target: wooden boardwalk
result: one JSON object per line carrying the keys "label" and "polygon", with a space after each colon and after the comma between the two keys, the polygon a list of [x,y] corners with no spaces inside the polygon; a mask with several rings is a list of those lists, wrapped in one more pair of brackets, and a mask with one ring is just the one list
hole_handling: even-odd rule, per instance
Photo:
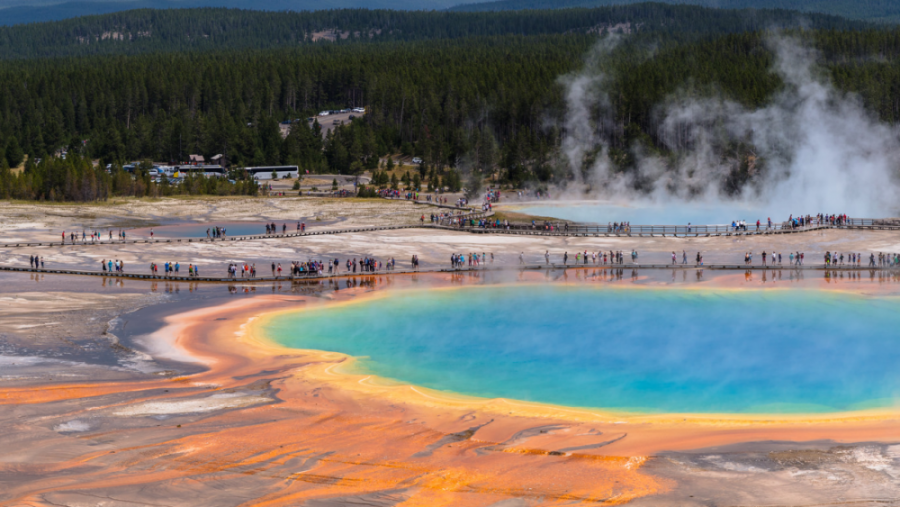
{"label": "wooden boardwalk", "polygon": [[686,271],[719,270],[741,271],[804,272],[877,272],[900,273],[900,268],[857,266],[825,266],[821,264],[797,266],[787,265],[773,265],[713,264],[700,266],[693,264],[626,264],[529,264],[514,266],[493,267],[489,265],[484,267],[440,268],[413,270],[383,270],[372,272],[359,272],[319,273],[302,276],[292,276],[230,277],[173,275],[169,276],[126,272],[122,273],[99,271],[64,269],[40,269],[21,267],[0,266],[0,272],[9,272],[99,277],[155,281],[219,283],[303,282],[362,277],[426,274],[448,274],[503,273],[514,274],[525,272],[553,272],[569,270],[659,270]]}
{"label": "wooden boardwalk", "polygon": [[73,242],[24,242],[3,244],[1,248],[54,247],[68,246],[85,247],[107,245],[194,243],[235,242],[281,239],[323,235],[331,235],[409,229],[436,229],[477,234],[489,234],[558,237],[596,237],[639,238],[669,237],[690,238],[715,237],[746,237],[804,233],[827,229],[896,230],[900,230],[900,227],[840,226],[814,226],[795,229],[727,232],[712,233],[694,232],[647,233],[605,232],[550,231],[539,229],[506,229],[502,227],[489,227],[485,228],[465,226],[464,227],[423,223],[425,224],[332,229],[299,233],[236,236],[221,238],[175,238],[126,240],[98,241],[94,242],[77,240]]}

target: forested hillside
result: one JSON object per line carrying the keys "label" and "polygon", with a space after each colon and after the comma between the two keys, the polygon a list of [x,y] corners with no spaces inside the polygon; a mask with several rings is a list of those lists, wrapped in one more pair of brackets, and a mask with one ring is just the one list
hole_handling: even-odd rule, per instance
{"label": "forested hillside", "polygon": [[[824,13],[854,19],[891,23],[900,23],[900,3],[896,0],[659,0],[666,3],[688,5],[697,5],[725,9],[784,9],[812,13]],[[450,9],[452,11],[464,11],[473,12],[533,9],[561,9],[577,7],[596,7],[637,3],[643,0],[501,0],[491,2],[463,3]]]}
{"label": "forested hillside", "polygon": [[[395,151],[418,155],[437,168],[465,164],[486,171],[498,166],[506,180],[553,178],[548,160],[556,148],[565,111],[559,77],[581,67],[582,57],[596,40],[592,35],[511,36],[428,42],[324,46],[281,50],[84,58],[71,60],[10,61],[0,65],[0,130],[3,146],[16,144],[18,152],[42,156],[62,146],[111,162],[149,158],[163,161],[184,159],[188,153],[226,153],[233,164],[294,163],[312,171],[358,172],[375,166],[378,157]],[[772,56],[760,33],[743,33],[691,44],[671,44],[651,51],[638,45],[624,45],[608,58],[612,106],[620,128],[613,147],[625,153],[636,142],[659,148],[652,110],[664,97],[689,85],[695,94],[718,92],[750,106],[763,103],[781,84],[769,70]],[[806,34],[829,60],[827,68],[840,88],[858,91],[867,105],[888,123],[900,119],[896,89],[900,89],[900,31],[826,32]],[[279,135],[277,121],[304,117],[325,107],[367,105],[370,113],[326,139],[323,152],[320,137],[301,121],[284,142]]]}
{"label": "forested hillside", "polygon": [[[764,104],[784,85],[772,69],[771,32],[760,30],[761,18],[693,7],[647,4],[626,8],[489,14],[411,13],[344,11],[272,18],[272,35],[336,25],[363,30],[375,22],[395,30],[394,39],[352,39],[336,43],[295,43],[291,47],[246,49],[238,41],[263,41],[262,23],[234,37],[235,49],[206,47],[201,51],[178,51],[178,37],[197,17],[175,15],[155,32],[173,34],[142,54],[128,45],[96,45],[117,54],[46,58],[12,58],[29,46],[68,47],[54,42],[59,35],[39,24],[26,44],[11,40],[28,32],[6,31],[7,57],[0,64],[0,167],[18,165],[25,156],[47,160],[64,147],[75,160],[100,159],[102,166],[138,160],[177,162],[192,154],[225,154],[228,165],[295,164],[308,171],[353,174],[377,168],[381,157],[399,154],[424,158],[423,175],[430,181],[461,172],[485,175],[516,185],[562,180],[571,177],[559,151],[567,131],[566,76],[582,71],[587,61],[601,74],[610,117],[603,120],[604,138],[616,171],[631,171],[636,151],[665,154],[673,148],[661,138],[658,107],[674,95],[725,97],[752,108]],[[849,29],[833,18],[821,18],[836,23],[834,29],[790,30],[791,35],[818,49],[824,73],[842,90],[856,92],[866,107],[886,123],[900,121],[900,29]],[[100,176],[60,176],[84,173],[73,164],[63,172],[62,165],[30,166],[18,180],[3,172],[0,183],[16,181],[15,197],[76,199],[97,194],[87,190]],[[322,109],[366,106],[367,114],[323,137],[318,124],[308,127],[306,119]],[[587,57],[606,36],[604,28],[615,21],[630,27],[599,59]],[[210,11],[209,18],[229,23],[236,11]],[[158,23],[158,13],[142,12],[129,19]],[[290,134],[283,140],[278,123],[292,121]],[[83,21],[99,31],[107,20],[100,18]],[[206,191],[221,193],[235,190],[215,187]]]}
{"label": "forested hillside", "polygon": [[598,35],[612,28],[627,33],[684,39],[781,27],[807,26],[823,29],[859,29],[866,25],[832,16],[801,14],[789,11],[733,11],[651,3],[634,5],[587,9],[486,13],[409,12],[380,10],[338,10],[301,13],[280,13],[217,9],[141,10],[48,23],[0,28],[0,59],[101,54],[131,54],[168,51],[278,48],[333,41],[340,43],[437,40],[506,35],[524,36],[569,33],[591,33]]}

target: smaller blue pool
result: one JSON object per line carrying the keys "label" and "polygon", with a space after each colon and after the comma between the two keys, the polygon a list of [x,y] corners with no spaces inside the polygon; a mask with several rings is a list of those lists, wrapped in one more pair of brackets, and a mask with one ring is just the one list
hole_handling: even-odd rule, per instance
{"label": "smaller blue pool", "polygon": [[[208,228],[212,234],[212,229],[216,227],[225,228],[226,237],[258,235],[266,235],[266,222],[216,222],[214,223],[203,223],[159,226],[152,229],[155,238],[206,238]],[[281,233],[284,224],[288,233],[296,232],[297,221],[275,221],[277,232]],[[144,228],[128,233],[136,238],[150,237],[150,228]]]}
{"label": "smaller blue pool", "polygon": [[534,203],[521,206],[516,206],[514,201],[509,201],[513,211],[535,216],[555,218],[575,222],[605,224],[615,222],[627,222],[634,225],[729,225],[732,221],[743,220],[754,225],[757,219],[766,224],[769,217],[776,223],[786,220],[788,216],[769,210],[741,206],[737,204],[727,206],[723,205],[689,204],[681,203],[677,205],[639,205],[633,206],[608,203],[562,203],[550,201],[546,203]]}

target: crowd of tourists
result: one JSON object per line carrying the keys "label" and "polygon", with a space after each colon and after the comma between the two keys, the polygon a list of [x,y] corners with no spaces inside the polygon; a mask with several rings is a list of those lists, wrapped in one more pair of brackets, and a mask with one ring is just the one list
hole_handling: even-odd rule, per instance
{"label": "crowd of tourists", "polygon": [[[279,262],[270,262],[271,276],[279,278],[286,275],[293,277],[313,276],[327,273],[328,275],[364,273],[377,273],[383,271],[392,271],[396,269],[396,259],[391,258],[381,261],[373,257],[366,256],[357,258],[348,258],[343,262],[336,258],[330,261],[310,260],[303,262],[294,260],[285,269]],[[871,253],[866,257],[861,253],[845,253],[828,251],[823,254],[824,267],[850,267],[861,268],[864,261],[869,268],[900,268],[900,254],[884,253]],[[621,251],[577,251],[571,254],[567,251],[557,255],[563,266],[594,265],[621,265],[626,263],[626,256],[630,256],[632,264],[637,264],[639,255],[633,248],[630,253]],[[493,252],[454,253],[449,256],[452,269],[476,268],[494,264],[495,257]],[[804,252],[796,251],[787,253],[763,250],[758,256],[760,266],[782,266],[785,260],[792,266],[802,267],[806,261]],[[227,267],[227,277],[232,278],[254,278],[258,277],[256,263],[230,263]],[[150,274],[158,276],[161,267],[164,277],[179,277],[182,267],[179,262],[166,262],[161,265],[154,262],[150,264]],[[679,256],[674,250],[670,254],[671,265],[688,265],[691,260],[697,266],[704,266],[703,253],[698,252],[690,258],[684,249]],[[117,259],[103,259],[100,266],[103,272],[120,274],[125,272],[124,261]],[[44,257],[31,254],[29,261],[31,269],[44,269]],[[187,277],[199,277],[199,266],[190,262],[187,268]],[[754,251],[747,251],[744,255],[744,265],[749,266],[754,264]],[[420,265],[418,255],[412,255],[409,265],[411,269],[418,270]],[[553,264],[549,250],[542,255],[545,265]],[[520,266],[526,264],[525,252],[520,252],[518,258]]]}
{"label": "crowd of tourists", "polygon": [[226,236],[226,229],[223,227],[215,226],[211,228],[208,228],[206,232],[208,239],[212,239],[225,238]]}
{"label": "crowd of tourists", "polygon": [[[770,252],[763,251],[760,255],[762,266],[768,266],[783,265],[784,255],[780,252],[775,252],[774,250]],[[802,266],[805,260],[805,253],[797,251],[798,252],[790,252],[787,256],[790,265],[795,266]],[[749,251],[744,253],[744,265],[752,265],[753,261],[753,251]]]}
{"label": "crowd of tourists", "polygon": [[473,252],[468,254],[461,253],[457,254],[458,253],[451,254],[450,261],[451,259],[451,267],[457,269],[465,267],[468,261],[468,267],[479,267],[480,265],[489,263],[493,265],[494,259],[493,253],[488,254],[483,252],[481,255]]}
{"label": "crowd of tourists", "polygon": [[[629,233],[631,230],[630,222],[613,222],[608,224],[608,233]],[[566,224],[566,231],[568,231],[568,224]]]}
{"label": "crowd of tourists", "polygon": [[40,257],[36,255],[32,255],[30,258],[30,265],[31,269],[44,269],[44,260],[42,256]]}
{"label": "crowd of tourists", "polygon": [[491,203],[496,203],[500,201],[501,191],[498,189],[488,188],[485,193],[485,201]]}
{"label": "crowd of tourists", "polygon": [[[600,251],[594,252],[585,250],[584,252],[575,252],[575,265],[598,264],[602,265],[613,264],[625,264],[625,254],[621,251]],[[638,258],[638,254],[636,250],[632,250],[630,254],[632,263],[636,263]],[[563,265],[568,265],[569,257],[568,252],[564,252],[562,257]],[[546,265],[550,265],[550,256],[549,251],[545,251],[544,257]],[[522,256],[520,254],[520,264],[522,260]]]}
{"label": "crowd of tourists", "polygon": [[[343,263],[338,259],[326,261],[317,260],[293,261],[283,270],[281,263],[271,262],[271,273],[273,277],[291,276],[298,277],[321,274],[358,273],[375,273],[383,270],[390,271],[396,269],[396,260],[392,258],[381,261],[369,256],[348,259]],[[864,261],[869,268],[889,268],[900,267],[900,254],[872,253],[865,257],[861,253],[828,251],[823,254],[824,267],[847,266],[861,268]],[[584,251],[575,251],[572,257],[567,250],[558,256],[564,266],[574,259],[574,265],[620,265],[626,262],[626,255],[630,255],[632,264],[638,262],[638,251]],[[451,212],[431,213],[429,222],[481,228],[511,228],[510,221],[487,217],[476,217],[462,209]],[[823,225],[840,226],[850,222],[846,214],[821,214],[792,216],[782,225],[794,228]],[[765,250],[757,255],[761,266],[781,266],[786,259],[790,266],[803,266],[806,261],[804,252],[796,251],[787,253]],[[494,253],[451,253],[450,260],[453,269],[476,268],[494,263]],[[82,230],[80,234],[74,231],[62,232],[63,243],[92,243],[102,240],[101,232]],[[229,263],[227,270],[229,278],[257,278],[256,263]],[[158,276],[161,266],[165,277],[180,276],[181,265],[177,262],[166,262],[161,265],[150,263],[151,274]],[[570,223],[545,221],[539,224],[532,219],[531,228],[552,232],[569,231]],[[414,191],[380,190],[383,197],[419,200],[420,194]],[[117,259],[102,259],[102,272],[124,273],[124,261]],[[500,191],[488,188],[484,195],[482,211],[489,212],[500,197]],[[630,233],[631,222],[608,222],[607,233]],[[684,249],[680,255],[675,251],[671,251],[671,265],[689,265],[688,253]],[[265,224],[266,235],[286,234],[287,224],[283,223],[279,226],[273,222]],[[213,239],[226,237],[225,227],[214,226],[207,229],[207,237]],[[742,220],[736,220],[731,223],[733,231],[746,231],[754,225]],[[755,224],[756,231],[772,229],[776,226],[770,217],[764,223],[758,219]],[[44,258],[32,254],[30,261],[31,269],[44,269]],[[199,267],[191,262],[186,269],[189,277],[199,277]],[[744,265],[754,265],[754,251],[744,253]],[[704,266],[703,255],[699,251],[691,259],[696,266]],[[419,257],[413,254],[409,267],[416,271],[419,267]],[[468,206],[468,198],[462,197],[455,202],[457,207]],[[543,256],[545,265],[551,265],[551,255],[548,249]],[[296,232],[305,232],[305,223],[297,221]],[[126,230],[118,230],[118,240],[126,240]],[[520,252],[518,258],[521,265],[525,264],[525,252]],[[448,199],[435,195],[434,202],[445,203]],[[519,198],[528,197],[528,192],[518,191]],[[108,230],[108,239],[113,241],[113,230]],[[540,198],[540,192],[534,192],[534,196]],[[419,218],[424,223],[426,214]],[[427,200],[432,202],[432,196],[428,195]]]}
{"label": "crowd of tourists", "polygon": [[[71,231],[67,234],[64,230],[61,234],[62,243],[65,244],[68,240],[71,244],[75,244],[80,241],[83,244],[90,242],[91,243],[95,243],[101,241],[103,235],[98,231],[90,231],[90,233],[83,229],[79,235],[76,231]],[[117,236],[119,240],[126,240],[126,234],[125,230],[119,230]],[[113,241],[113,230],[108,230],[108,240]]]}
{"label": "crowd of tourists", "polygon": [[[274,222],[265,224],[265,235],[274,235],[279,234],[278,227]],[[301,233],[305,232],[305,222],[298,221],[296,225],[296,232]],[[281,230],[280,234],[285,235],[287,228],[287,224],[283,223],[281,226]]]}
{"label": "crowd of tourists", "polygon": [[[873,267],[890,268],[900,266],[900,254],[882,253],[870,253],[867,257],[860,253],[849,253],[826,251],[823,255],[824,267],[846,266],[860,268],[865,260],[867,267]],[[787,259],[790,266],[803,266],[805,262],[805,253],[800,251],[792,252],[786,255],[780,252],[769,252],[763,251],[759,256],[761,265],[768,266],[783,265],[783,261]],[[754,254],[751,250],[744,253],[744,265],[753,265]]]}
{"label": "crowd of tourists", "polygon": [[[900,267],[900,254],[880,253],[878,255],[878,266],[883,267]],[[870,261],[871,265],[875,266],[875,260],[870,257]]]}
{"label": "crowd of tourists", "polygon": [[102,271],[106,272],[115,273],[124,273],[124,261],[116,259],[104,259],[101,261]]}
{"label": "crowd of tourists", "polygon": [[[176,262],[165,262],[163,265],[164,276],[167,277],[174,276],[178,276],[180,271],[180,263]],[[188,277],[195,277],[199,276],[198,265],[189,262],[188,271]],[[159,265],[156,263],[151,263],[150,267],[151,275],[159,275]]]}
{"label": "crowd of tourists", "polygon": [[[458,227],[499,228],[504,227],[508,229],[510,225],[508,219],[501,223],[499,220],[490,220],[487,218],[474,217],[471,213],[465,213],[460,210],[455,213],[433,213],[429,216],[432,223]],[[422,220],[424,223],[424,214]]]}
{"label": "crowd of tourists", "polygon": [[[702,253],[698,251],[694,260],[697,266],[703,266],[703,258]],[[683,250],[681,264],[686,266],[688,263],[688,255],[685,250]],[[671,260],[673,265],[677,264],[677,254],[673,251],[671,254]]]}
{"label": "crowd of tourists", "polygon": [[[455,216],[450,215],[450,225],[455,225],[486,229],[491,228],[509,229],[510,225],[508,220],[502,221],[498,219],[480,218],[469,216]],[[435,221],[435,217],[431,220]],[[439,217],[436,221],[440,221]]]}
{"label": "crowd of tourists", "polygon": [[[863,260],[863,255],[860,253],[846,253],[848,254],[827,251],[824,255],[825,266],[844,266],[846,261],[847,265],[852,266],[861,267]],[[867,267],[895,267],[900,265],[900,254],[892,254],[879,252],[876,257],[876,253],[870,253],[867,260]]]}
{"label": "crowd of tourists", "polygon": [[[374,273],[382,270],[393,271],[396,266],[396,259],[392,258],[382,261],[369,256],[358,258],[348,258],[344,264],[337,258],[326,261],[319,260],[297,261],[292,261],[288,268],[283,268],[281,263],[272,262],[270,267],[272,277],[280,278],[286,274],[292,277],[312,276],[326,273],[330,275],[340,273],[343,265],[346,273]],[[228,278],[257,278],[257,269],[255,263],[242,263],[238,264],[232,263],[227,268]],[[418,257],[413,255],[410,266],[414,269],[418,269]]]}
{"label": "crowd of tourists", "polygon": [[415,201],[419,201],[419,193],[416,191],[407,190],[389,189],[382,189],[377,192],[381,197],[393,199],[403,199]]}
{"label": "crowd of tourists", "polygon": [[[422,197],[421,192],[410,190],[386,189],[377,190],[378,195],[381,197],[391,199],[403,199],[413,201],[419,201]],[[441,205],[446,205],[448,201],[448,198],[435,194],[426,194],[424,197],[424,201]]]}
{"label": "crowd of tourists", "polygon": [[[830,214],[820,213],[815,215],[806,215],[796,216],[790,215],[784,225],[792,229],[796,229],[811,226],[815,227],[823,225],[840,226],[850,223],[847,214]],[[758,232],[762,230],[775,230],[775,225],[769,216],[764,224],[761,220],[756,220],[755,229]],[[747,222],[743,220],[736,220],[731,222],[731,228],[735,232],[748,230]]]}
{"label": "crowd of tourists", "polygon": [[[574,257],[574,265],[585,265],[589,264],[602,265],[624,264],[626,260],[625,253],[621,251],[586,251],[580,252],[575,252],[573,258],[566,250],[559,259],[565,267]],[[479,255],[476,251],[468,254],[459,254],[455,253],[450,256],[451,268],[456,269],[468,267],[478,267],[482,265],[494,263],[494,254],[484,252]],[[551,265],[551,255],[548,249],[544,254],[544,261],[547,266]],[[630,254],[632,263],[636,263],[638,259],[638,254],[636,250],[632,250]],[[520,251],[518,264],[522,265],[526,264],[525,253]]]}

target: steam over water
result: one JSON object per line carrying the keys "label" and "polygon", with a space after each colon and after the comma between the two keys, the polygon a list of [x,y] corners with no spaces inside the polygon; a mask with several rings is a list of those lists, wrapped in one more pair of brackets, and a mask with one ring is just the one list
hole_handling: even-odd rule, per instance
{"label": "steam over water", "polygon": [[900,388],[900,340],[896,332],[900,323],[896,298],[870,298],[814,291],[720,291],[575,288],[549,285],[545,286],[470,288],[441,291],[395,292],[383,298],[327,309],[312,309],[280,317],[271,322],[267,332],[277,341],[291,347],[335,351],[363,358],[359,364],[360,371],[436,389],[487,397],[501,397],[570,406],[665,412],[789,413],[835,411],[893,405]]}
{"label": "steam over water", "polygon": [[[818,55],[791,38],[774,38],[768,43],[776,58],[772,70],[786,85],[766,106],[752,111],[723,97],[701,98],[678,95],[659,105],[659,139],[679,156],[673,161],[636,151],[637,167],[633,172],[617,173],[608,155],[609,135],[615,128],[610,100],[606,93],[608,77],[604,72],[603,60],[616,43],[610,37],[593,50],[582,72],[563,78],[568,106],[562,150],[565,159],[576,178],[576,188],[569,197],[582,199],[581,189],[590,186],[598,197],[624,199],[636,205],[661,206],[672,209],[689,202],[720,208],[734,205],[739,209],[733,213],[692,223],[719,223],[736,219],[786,220],[790,214],[844,213],[857,218],[880,218],[898,215],[898,169],[900,165],[900,130],[881,122],[864,108],[857,96],[837,91],[815,65]],[[737,158],[732,151],[736,142],[752,148],[751,178],[736,194],[727,196],[723,192],[727,178],[748,158]],[[650,182],[650,191],[634,192],[635,181]],[[620,219],[634,223],[663,223],[662,218],[647,221],[624,217]],[[754,217],[736,214],[742,208],[757,210]],[[599,149],[599,156],[587,167],[583,162]],[[609,221],[615,218],[597,217],[593,221]]]}

